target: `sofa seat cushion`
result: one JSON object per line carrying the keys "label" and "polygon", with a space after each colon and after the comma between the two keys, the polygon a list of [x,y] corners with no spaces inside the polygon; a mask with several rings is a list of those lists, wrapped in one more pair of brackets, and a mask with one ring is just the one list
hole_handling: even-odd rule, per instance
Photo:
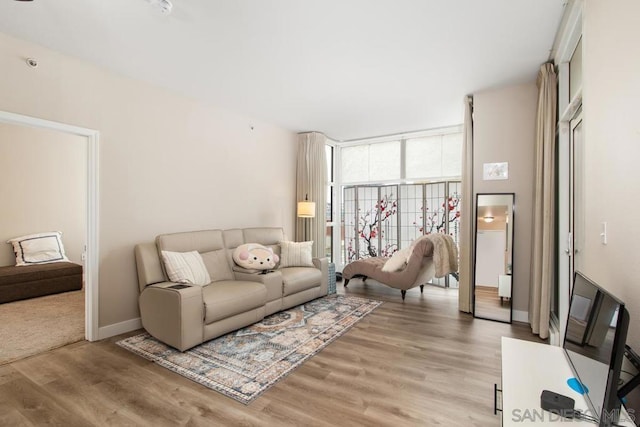
{"label": "sofa seat cushion", "polygon": [[283,280],[283,296],[291,295],[309,289],[320,286],[322,279],[322,274],[320,269],[308,267],[288,267],[278,270],[281,272]]}
{"label": "sofa seat cushion", "polygon": [[203,288],[203,299],[205,307],[205,324],[209,324],[216,321],[221,320],[234,315],[240,314],[265,305],[267,297],[267,290],[265,286],[260,283],[244,281],[229,280],[215,282]]}

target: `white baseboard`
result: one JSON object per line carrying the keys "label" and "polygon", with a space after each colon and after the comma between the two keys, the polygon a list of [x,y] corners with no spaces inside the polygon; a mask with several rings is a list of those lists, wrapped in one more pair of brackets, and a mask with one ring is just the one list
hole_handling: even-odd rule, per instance
{"label": "white baseboard", "polygon": [[512,314],[513,320],[514,321],[522,322],[525,323],[529,323],[528,312],[528,311],[513,310]]}
{"label": "white baseboard", "polygon": [[562,346],[560,331],[553,322],[549,322],[549,344],[551,345],[558,346]]}
{"label": "white baseboard", "polygon": [[98,328],[98,338],[99,340],[107,338],[138,329],[142,328],[141,320],[140,318],[132,319],[118,323]]}

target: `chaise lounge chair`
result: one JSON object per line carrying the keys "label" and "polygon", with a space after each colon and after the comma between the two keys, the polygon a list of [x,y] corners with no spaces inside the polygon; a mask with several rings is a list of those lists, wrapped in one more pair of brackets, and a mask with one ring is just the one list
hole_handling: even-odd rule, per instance
{"label": "chaise lounge chair", "polygon": [[407,290],[417,286],[423,291],[424,284],[428,282],[434,277],[443,277],[449,274],[457,274],[458,264],[457,248],[451,236],[439,233],[426,235],[417,239],[407,248],[396,252],[391,258],[379,257],[366,258],[352,262],[343,269],[344,286],[347,287],[349,280],[355,277],[363,277],[363,281],[370,278],[391,287],[401,290],[402,299],[404,300]]}

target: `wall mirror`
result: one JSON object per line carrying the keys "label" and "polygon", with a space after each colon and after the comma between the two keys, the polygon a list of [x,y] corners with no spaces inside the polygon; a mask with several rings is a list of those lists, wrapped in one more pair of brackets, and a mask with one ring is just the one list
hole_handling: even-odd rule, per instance
{"label": "wall mirror", "polygon": [[515,193],[495,193],[493,194],[477,194],[476,203],[476,219],[474,277],[474,317],[509,323],[512,321],[512,296],[514,211]]}

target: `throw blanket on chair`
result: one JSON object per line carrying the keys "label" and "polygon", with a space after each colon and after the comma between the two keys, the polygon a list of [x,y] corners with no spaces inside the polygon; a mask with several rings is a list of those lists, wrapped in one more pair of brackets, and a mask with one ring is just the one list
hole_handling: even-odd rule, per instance
{"label": "throw blanket on chair", "polygon": [[414,247],[421,239],[429,240],[433,245],[433,262],[435,266],[435,277],[440,278],[445,276],[451,272],[458,272],[457,248],[453,239],[450,235],[438,233],[421,236],[412,243]]}

